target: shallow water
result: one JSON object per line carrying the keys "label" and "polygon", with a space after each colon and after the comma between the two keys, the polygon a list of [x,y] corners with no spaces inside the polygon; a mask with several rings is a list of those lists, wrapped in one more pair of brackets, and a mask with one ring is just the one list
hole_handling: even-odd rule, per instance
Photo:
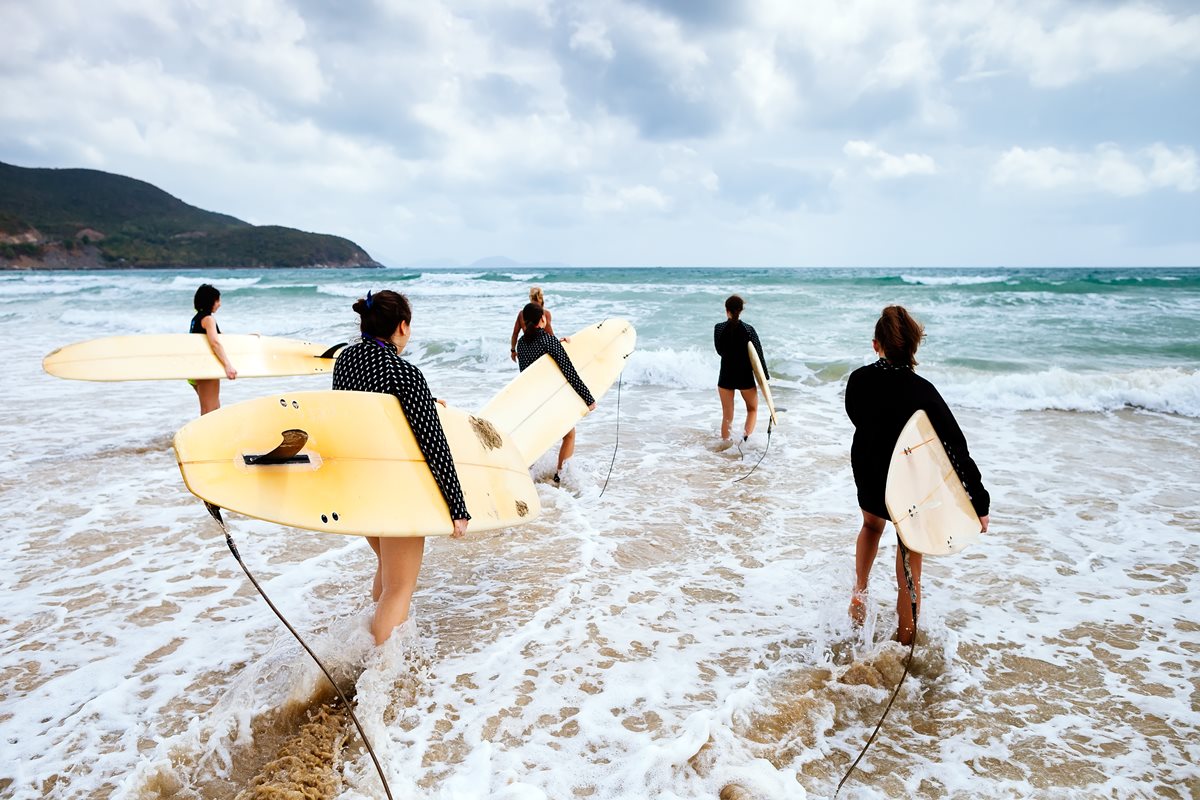
{"label": "shallow water", "polygon": [[[553,461],[536,464],[543,517],[519,529],[429,541],[412,624],[376,651],[366,630],[372,558],[366,544],[227,515],[247,566],[349,692],[397,797],[829,797],[874,726],[903,669],[907,650],[887,640],[894,629],[893,546],[880,548],[865,627],[855,632],[846,618],[858,521],[841,393],[848,372],[868,360],[871,326],[884,303],[904,302],[929,328],[920,367],[953,405],[993,497],[992,532],[962,555],[925,561],[923,616],[915,661],[881,732],[840,797],[1194,797],[1200,790],[1200,617],[1193,605],[1200,573],[1200,271],[905,271],[578,270],[531,273],[288,271],[0,274],[0,329],[13,371],[0,390],[0,483],[9,566],[0,583],[0,727],[5,739],[0,795],[16,797],[272,797],[305,786],[311,797],[382,797],[375,769],[341,716],[326,712],[326,681],[250,586],[202,505],[183,488],[170,446],[171,434],[196,413],[195,397],[184,383],[95,384],[59,381],[40,372],[40,358],[60,344],[116,333],[181,331],[196,283],[209,278],[223,290],[222,330],[343,341],[354,333],[351,298],[390,284],[410,294],[416,313],[408,357],[423,369],[435,393],[466,409],[479,407],[514,374],[504,344],[530,283],[543,285],[560,335],[615,314],[633,321],[640,338],[622,383],[579,428],[578,451],[559,489],[546,482]],[[789,409],[768,442],[762,424],[743,452],[714,450],[718,410],[710,332],[725,295],[738,290],[763,340],[779,406]],[[223,403],[324,383],[300,378],[223,383]]]}

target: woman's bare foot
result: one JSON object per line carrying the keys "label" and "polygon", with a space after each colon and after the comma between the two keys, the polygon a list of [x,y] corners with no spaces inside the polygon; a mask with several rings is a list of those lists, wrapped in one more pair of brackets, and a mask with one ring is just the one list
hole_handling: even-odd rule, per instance
{"label": "woman's bare foot", "polygon": [[860,626],[865,623],[867,611],[864,594],[856,591],[852,596],[849,607],[848,612],[855,626]]}

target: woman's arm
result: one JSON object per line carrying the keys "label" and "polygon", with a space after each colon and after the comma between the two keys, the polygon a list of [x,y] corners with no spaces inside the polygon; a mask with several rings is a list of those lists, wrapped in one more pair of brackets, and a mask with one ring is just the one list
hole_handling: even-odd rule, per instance
{"label": "woman's arm", "polygon": [[951,411],[936,389],[930,383],[930,395],[924,405],[925,410],[938,434],[956,472],[971,499],[974,509],[986,526],[985,519],[990,511],[990,496],[983,484],[980,471],[970,455],[965,437]]}
{"label": "woman's arm", "polygon": [[517,350],[516,350],[518,338],[522,331],[523,323],[522,313],[518,313],[514,325],[511,337],[510,348],[510,354],[511,360],[515,362],[517,359]]}
{"label": "woman's arm", "polygon": [[201,320],[201,325],[205,332],[210,347],[225,369],[227,378],[231,380],[236,379],[238,373],[231,363],[218,337],[215,319],[210,313]]}
{"label": "woman's arm", "polygon": [[395,375],[391,393],[397,397],[427,464],[449,508],[451,520],[470,520],[463,493],[451,452],[436,410],[436,403],[420,370],[400,360],[400,366]]}
{"label": "woman's arm", "polygon": [[721,339],[724,329],[727,325],[727,321],[722,323],[717,323],[714,327],[714,346],[718,354],[723,355],[721,344]]}
{"label": "woman's arm", "polygon": [[[545,319],[546,321],[545,330],[549,335],[554,336],[552,325],[552,316],[550,311],[544,309]],[[565,338],[564,341],[568,341]]]}
{"label": "woman's arm", "polygon": [[546,337],[547,345],[547,351],[556,363],[568,382],[589,408],[595,406],[595,400],[587,387],[578,374],[564,348],[553,336]]}

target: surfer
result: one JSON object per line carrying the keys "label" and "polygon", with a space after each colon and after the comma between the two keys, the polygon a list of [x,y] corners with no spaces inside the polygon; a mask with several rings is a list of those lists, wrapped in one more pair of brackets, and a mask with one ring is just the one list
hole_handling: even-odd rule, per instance
{"label": "surfer", "polygon": [[762,364],[764,376],[769,380],[770,376],[761,344],[754,328],[739,319],[744,306],[744,300],[738,295],[731,295],[725,302],[727,320],[714,325],[714,342],[716,350],[722,358],[718,380],[718,391],[722,408],[721,437],[723,443],[731,445],[730,436],[735,410],[735,391],[739,391],[746,406],[746,415],[743,433],[743,442],[753,433],[756,424],[758,403],[758,392],[748,353],[747,342],[753,343]]}
{"label": "surfer", "polygon": [[[970,455],[964,435],[942,397],[931,383],[915,374],[915,353],[924,336],[924,328],[902,306],[887,306],[875,326],[873,346],[879,360],[853,371],[848,380],[845,397],[845,409],[855,429],[851,451],[852,467],[863,521],[856,543],[856,581],[849,610],[853,622],[860,625],[866,617],[865,597],[869,575],[886,522],[890,519],[885,503],[885,487],[894,445],[910,416],[921,408],[927,413],[978,514],[982,532],[987,532],[990,497],[981,480],[980,472]],[[910,644],[915,630],[911,604],[908,595],[901,551],[898,547],[896,562],[899,625],[896,638],[903,644]],[[919,612],[922,555],[910,550],[909,563]]]}
{"label": "surfer", "polygon": [[[206,335],[211,349],[223,366],[228,379],[233,380],[237,378],[237,371],[232,364],[218,337],[220,330],[214,316],[221,305],[220,291],[210,284],[201,284],[194,294],[194,309],[196,313],[190,322],[189,333]],[[201,416],[220,408],[219,392],[220,388],[219,379],[199,379],[188,381],[195,391],[199,399]]]}
{"label": "surfer", "polygon": [[[523,308],[520,319],[524,333],[517,345],[518,366],[522,372],[544,354],[549,353],[571,386],[591,411],[595,410],[596,404],[593,396],[576,371],[567,353],[558,340],[549,330],[549,315],[538,302],[530,302]],[[576,429],[572,428],[563,438],[559,450],[556,469],[553,478],[556,484],[560,482],[560,474],[564,464],[573,455]]]}
{"label": "surfer", "polygon": [[[453,525],[452,538],[462,538],[470,518],[451,452],[434,404],[444,402],[433,397],[420,370],[400,357],[410,337],[411,307],[404,295],[388,290],[383,290],[354,302],[353,309],[360,317],[361,340],[342,350],[335,363],[332,389],[377,392],[396,396],[430,470],[448,506]],[[377,603],[371,627],[377,646],[386,641],[393,629],[408,619],[411,601],[423,557],[424,537],[365,537],[378,558],[371,596]]]}
{"label": "surfer", "polygon": [[[541,287],[534,286],[529,289],[529,301],[542,307],[545,317],[545,330],[550,336],[554,336],[552,325],[552,316],[550,311],[545,309],[544,296]],[[524,329],[523,310],[516,317],[511,337],[510,354],[511,360],[516,362],[518,358],[517,346],[518,338]],[[568,337],[561,341],[570,341]]]}

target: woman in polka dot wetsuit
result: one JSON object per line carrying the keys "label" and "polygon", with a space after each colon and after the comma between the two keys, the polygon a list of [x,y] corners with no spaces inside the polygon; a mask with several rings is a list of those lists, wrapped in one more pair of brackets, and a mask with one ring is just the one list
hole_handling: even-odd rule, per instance
{"label": "woman in polka dot wetsuit", "polygon": [[[592,394],[579,376],[565,350],[557,339],[546,330],[548,319],[541,304],[530,302],[522,309],[522,317],[524,333],[517,345],[518,365],[522,372],[545,354],[550,354],[568,382],[587,406],[589,411],[595,410],[596,404]],[[573,454],[576,430],[572,428],[564,437],[560,446],[556,470],[553,477],[555,484],[560,482],[560,473],[564,464]]]}
{"label": "woman in polka dot wetsuit", "polygon": [[[983,531],[987,532],[990,497],[982,482],[980,472],[971,457],[964,436],[948,406],[931,383],[915,374],[915,353],[924,335],[923,327],[901,306],[885,307],[875,327],[873,347],[880,359],[853,372],[848,379],[844,405],[855,430],[851,451],[851,460],[863,522],[856,543],[856,581],[849,612],[856,624],[864,622],[866,611],[864,599],[870,572],[886,522],[890,519],[885,504],[886,479],[895,442],[912,414],[921,408],[927,413],[971,499]],[[904,575],[902,554],[898,548],[896,563],[899,620],[898,641],[910,644],[915,628]],[[922,555],[910,551],[910,566],[919,610]]]}
{"label": "woman in polka dot wetsuit", "polygon": [[[344,349],[338,356],[333,373],[333,389],[384,393],[396,396],[436,482],[448,505],[453,525],[452,538],[462,538],[470,518],[451,453],[434,404],[444,402],[433,397],[420,370],[400,357],[410,337],[411,308],[404,295],[388,290],[384,290],[359,300],[352,307],[360,315],[362,339]],[[384,643],[394,628],[407,619],[423,556],[424,537],[366,537],[378,560],[372,592],[377,605],[371,627],[377,645]]]}

